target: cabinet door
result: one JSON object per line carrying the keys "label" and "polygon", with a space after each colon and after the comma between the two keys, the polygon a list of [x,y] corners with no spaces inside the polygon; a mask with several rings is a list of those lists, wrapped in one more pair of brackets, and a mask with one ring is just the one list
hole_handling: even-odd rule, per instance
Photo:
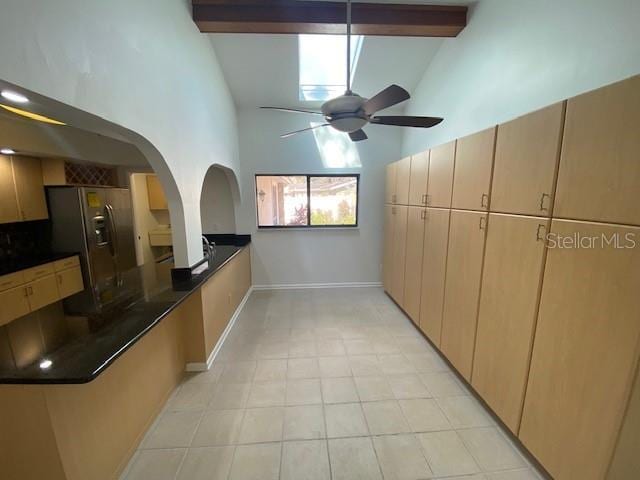
{"label": "cabinet door", "polygon": [[393,246],[392,269],[391,288],[390,293],[393,299],[400,305],[402,305],[404,296],[404,279],[405,267],[406,245],[407,224],[408,206],[394,206],[395,212],[394,225]]}
{"label": "cabinet door", "polygon": [[431,207],[451,208],[451,204],[452,188],[456,142],[453,141],[431,149],[430,154],[427,196],[427,205]]}
{"label": "cabinet door", "polygon": [[395,207],[391,205],[384,205],[384,233],[382,274],[383,278],[383,287],[386,292],[391,293],[392,288],[393,268],[393,245],[394,231]]}
{"label": "cabinet door", "polygon": [[494,214],[489,214],[476,342],[473,366],[472,384],[478,393],[513,432],[517,433],[520,420],[532,346],[545,250],[545,241],[549,220],[545,218]]}
{"label": "cabinet door", "polygon": [[640,150],[640,136],[637,129],[640,124],[640,75],[628,80],[590,92],[568,100],[554,212],[554,217],[640,225],[640,210],[634,200],[640,190],[640,162],[638,158]]}
{"label": "cabinet door", "polygon": [[10,157],[0,155],[0,223],[9,223],[16,222],[20,220],[16,193]]}
{"label": "cabinet door", "polygon": [[83,279],[80,267],[73,267],[56,274],[58,283],[58,287],[59,297],[62,299],[81,291],[84,289]]}
{"label": "cabinet door", "polygon": [[423,246],[425,225],[426,209],[423,208],[408,206],[407,223],[406,251],[405,262],[404,293],[403,308],[413,322],[419,325],[421,290]]}
{"label": "cabinet door", "polygon": [[[553,219],[532,358],[519,438],[555,479],[594,480],[604,478],[620,428],[638,361],[640,293],[640,229]],[[606,243],[609,239],[619,240],[620,249]],[[580,236],[579,248],[567,248]]]}
{"label": "cabinet door", "polygon": [[420,321],[420,328],[435,345],[440,346],[443,305],[444,299],[449,227],[450,211],[446,209],[428,208],[425,229],[421,290]]}
{"label": "cabinet door", "polygon": [[34,311],[59,300],[60,298],[58,290],[57,279],[56,275],[48,275],[32,282],[27,285],[29,296],[28,298],[31,311]]}
{"label": "cabinet door", "polygon": [[475,342],[478,308],[487,218],[487,213],[451,210],[451,214],[445,289],[445,296],[441,340],[441,349],[449,360],[466,379],[470,379]]}
{"label": "cabinet door", "polygon": [[484,211],[488,210],[493,163],[496,129],[495,127],[458,139],[456,148],[452,208]]}
{"label": "cabinet door", "polygon": [[12,164],[17,198],[21,219],[25,221],[39,220],[48,218],[48,213],[45,196],[41,163],[40,159],[28,157],[13,157]]}
{"label": "cabinet door", "polygon": [[397,174],[397,161],[386,166],[385,189],[385,203],[392,204],[390,203],[395,203],[396,186]]}
{"label": "cabinet door", "polygon": [[552,208],[554,184],[560,151],[561,135],[564,116],[564,101],[498,126],[493,181],[491,191],[491,211],[539,216],[550,216]]}
{"label": "cabinet door", "polygon": [[407,157],[397,162],[396,183],[396,194],[394,203],[405,205],[409,204],[409,191],[411,167],[411,157]]}
{"label": "cabinet door", "polygon": [[429,163],[429,151],[425,151],[411,157],[410,187],[409,188],[409,204],[417,206],[425,206],[427,198],[428,171]]}
{"label": "cabinet door", "polygon": [[21,286],[0,292],[0,326],[4,325],[15,319],[30,313],[30,309],[26,286]]}
{"label": "cabinet door", "polygon": [[147,181],[148,198],[150,210],[168,210],[168,205],[165,194],[158,178],[156,175],[147,175],[146,179]]}

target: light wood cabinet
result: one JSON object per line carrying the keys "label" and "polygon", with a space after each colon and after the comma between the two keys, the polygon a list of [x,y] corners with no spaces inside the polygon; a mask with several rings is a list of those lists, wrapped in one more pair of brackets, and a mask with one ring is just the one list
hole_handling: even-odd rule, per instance
{"label": "light wood cabinet", "polygon": [[28,299],[28,292],[26,286],[20,286],[1,291],[0,292],[0,326],[4,325],[15,319],[30,313],[30,307]]}
{"label": "light wood cabinet", "polygon": [[[553,220],[545,269],[541,300],[519,438],[555,479],[594,480],[604,478],[613,452],[638,363],[638,347],[640,339],[640,244],[636,243],[635,248],[617,248],[604,242],[605,239],[617,238],[621,246],[631,246],[630,241],[640,241],[640,228],[624,227],[564,220]],[[579,247],[566,248],[578,236],[583,239]],[[562,244],[565,248],[558,248],[560,236],[567,239]]]}
{"label": "light wood cabinet", "polygon": [[407,225],[408,215],[408,206],[397,205],[393,207],[394,215],[394,227],[392,248],[391,283],[391,288],[389,292],[391,296],[401,306],[404,298],[404,288],[405,284],[404,279],[405,268],[406,246]]}
{"label": "light wood cabinet", "polygon": [[411,171],[411,157],[407,157],[397,162],[396,183],[395,199],[393,203],[404,205],[409,204],[409,191]]}
{"label": "light wood cabinet", "polygon": [[455,156],[455,169],[453,187],[452,208],[461,209],[485,211],[489,210],[489,200],[491,185],[496,129],[495,127],[458,139]]}
{"label": "light wood cabinet", "polygon": [[640,150],[640,136],[637,129],[640,124],[640,75],[630,79],[593,91],[568,100],[555,204],[554,217],[636,225],[640,225],[640,210],[634,200],[640,191],[640,162],[638,158]]}
{"label": "light wood cabinet", "polygon": [[393,268],[393,246],[395,211],[395,207],[388,204],[384,206],[384,228],[383,251],[383,263],[382,267],[383,287],[386,292],[390,293],[392,288]]}
{"label": "light wood cabinet", "polygon": [[427,202],[427,192],[429,161],[429,151],[425,151],[411,157],[411,164],[409,190],[409,205],[420,206],[426,206]]}
{"label": "light wood cabinet", "polygon": [[413,322],[419,325],[420,319],[420,311],[423,244],[425,227],[426,209],[419,207],[409,206],[407,216],[406,252],[405,257],[404,292],[404,298],[402,304],[403,308]]}
{"label": "light wood cabinet", "polygon": [[426,217],[422,269],[420,313],[420,328],[435,345],[440,346],[445,283],[448,243],[450,211],[446,209],[428,208]]}
{"label": "light wood cabinet", "polygon": [[491,197],[491,211],[538,216],[550,216],[552,211],[554,187],[562,137],[565,102],[561,102],[503,124],[498,126],[495,159]]}
{"label": "light wood cabinet", "polygon": [[386,166],[385,189],[385,203],[390,204],[395,203],[396,184],[397,176],[397,161]]}
{"label": "light wood cabinet", "polygon": [[13,172],[10,157],[0,155],[0,223],[9,223],[16,222],[20,220],[17,198],[13,177]]}
{"label": "light wood cabinet", "polygon": [[430,152],[429,171],[428,175],[427,204],[430,207],[451,208],[451,202],[455,156],[456,142],[453,141],[448,143],[432,148]]}
{"label": "light wood cabinet", "polygon": [[24,221],[40,220],[48,218],[48,213],[44,190],[44,186],[42,173],[41,160],[37,158],[25,157],[13,157],[12,162],[13,174],[18,205],[19,209],[20,219]]}
{"label": "light wood cabinet", "polygon": [[56,274],[58,286],[58,290],[60,298],[66,298],[85,289],[84,287],[81,269],[80,267],[71,267]]}
{"label": "light wood cabinet", "polygon": [[147,183],[148,198],[150,210],[168,210],[168,203],[164,191],[158,178],[156,175],[147,175],[146,179]]}
{"label": "light wood cabinet", "polygon": [[495,214],[489,214],[488,225],[472,379],[472,385],[481,396],[512,432],[517,433],[520,421],[535,326],[545,251],[545,235],[548,230],[549,220],[545,218]]}
{"label": "light wood cabinet", "polygon": [[31,311],[34,311],[61,299],[58,289],[56,275],[49,275],[38,279],[28,284],[27,288],[28,294],[28,299]]}
{"label": "light wood cabinet", "polygon": [[448,359],[468,381],[471,376],[472,364],[475,342],[478,307],[487,221],[487,214],[479,212],[452,210],[451,215],[447,262],[444,305],[441,338],[441,349]]}

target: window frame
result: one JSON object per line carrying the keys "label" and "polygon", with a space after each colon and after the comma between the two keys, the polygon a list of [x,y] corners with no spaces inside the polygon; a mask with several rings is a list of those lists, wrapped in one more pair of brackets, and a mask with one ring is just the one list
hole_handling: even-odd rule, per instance
{"label": "window frame", "polygon": [[[254,176],[254,191],[255,197],[254,201],[256,208],[256,225],[259,230],[280,230],[321,229],[353,229],[359,227],[360,195],[360,173],[329,173],[325,174],[277,173],[256,173]],[[259,221],[258,202],[258,177],[279,177],[277,176],[292,177],[306,177],[307,205],[307,225],[260,225]],[[311,178],[339,178],[341,177],[350,177],[356,179],[356,197],[355,220],[355,224],[311,225]]]}

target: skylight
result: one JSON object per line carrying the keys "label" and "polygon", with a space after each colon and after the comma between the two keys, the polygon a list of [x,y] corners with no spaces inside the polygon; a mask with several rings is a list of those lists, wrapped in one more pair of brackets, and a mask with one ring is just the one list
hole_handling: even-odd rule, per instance
{"label": "skylight", "polygon": [[[347,88],[346,83],[346,63],[347,37],[343,35],[301,35],[299,37],[299,100],[304,101],[324,101],[342,95]],[[353,79],[363,41],[363,36],[352,36],[351,51],[351,76]]]}

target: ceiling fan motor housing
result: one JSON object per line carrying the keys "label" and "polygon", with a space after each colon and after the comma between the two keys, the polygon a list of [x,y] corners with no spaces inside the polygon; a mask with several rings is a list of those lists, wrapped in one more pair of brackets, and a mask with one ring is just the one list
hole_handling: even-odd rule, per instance
{"label": "ceiling fan motor housing", "polygon": [[369,122],[369,118],[364,111],[364,105],[367,99],[352,93],[348,93],[342,96],[337,97],[326,102],[322,107],[322,111],[328,123],[336,129],[342,132],[350,133],[359,130]]}

